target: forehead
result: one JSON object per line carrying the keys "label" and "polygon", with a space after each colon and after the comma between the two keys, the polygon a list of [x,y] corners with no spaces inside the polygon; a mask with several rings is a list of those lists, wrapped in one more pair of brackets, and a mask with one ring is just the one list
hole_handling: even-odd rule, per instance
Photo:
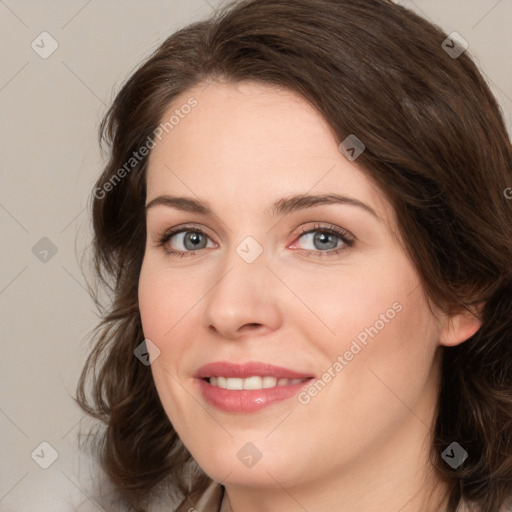
{"label": "forehead", "polygon": [[[250,82],[201,84],[181,94],[161,117],[163,124],[174,115],[176,124],[161,136],[151,153],[148,166],[147,195],[149,199],[161,193],[180,193],[213,200],[221,196],[235,205],[246,208],[253,202],[261,202],[265,197],[269,204],[276,198],[292,194],[335,192],[356,197],[368,203],[383,217],[388,217],[390,206],[372,180],[353,162],[349,162],[339,150],[335,134],[321,114],[297,93],[281,88]],[[191,110],[182,106],[195,103]]]}
{"label": "forehead", "polygon": [[[278,161],[282,164],[292,163],[304,156],[325,159],[329,158],[327,150],[328,140],[333,138],[328,126],[320,114],[299,95],[291,91],[252,82],[230,83],[221,84],[214,82],[208,85],[200,85],[178,96],[161,118],[163,124],[193,98],[198,104],[165,134],[162,141],[153,149],[150,161],[168,158],[183,160],[190,157],[209,160],[209,167],[214,167],[221,157],[224,166],[228,160],[232,166],[250,168]],[[194,147],[193,155],[184,148]]]}

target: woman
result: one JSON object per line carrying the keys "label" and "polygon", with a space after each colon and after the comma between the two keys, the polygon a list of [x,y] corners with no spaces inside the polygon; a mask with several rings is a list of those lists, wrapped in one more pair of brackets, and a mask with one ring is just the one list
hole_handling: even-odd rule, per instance
{"label": "woman", "polygon": [[[97,274],[113,293],[113,302],[96,331],[96,343],[79,382],[78,401],[85,410],[105,423],[100,452],[103,467],[130,510],[151,510],[158,500],[169,510],[391,512],[476,510],[480,512],[510,511],[512,480],[512,203],[505,192],[512,182],[512,153],[499,107],[461,42],[407,10],[386,0],[246,0],[229,6],[213,19],[186,27],[168,38],[123,86],[103,122],[100,133],[110,145],[110,159],[93,192],[94,251]],[[87,375],[94,375],[91,398],[86,395]]]}

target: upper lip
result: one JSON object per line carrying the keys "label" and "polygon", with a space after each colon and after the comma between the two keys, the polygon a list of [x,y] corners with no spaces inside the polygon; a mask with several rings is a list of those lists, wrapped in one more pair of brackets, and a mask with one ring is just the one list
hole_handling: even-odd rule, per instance
{"label": "upper lip", "polygon": [[262,362],[250,362],[239,364],[223,361],[218,361],[207,364],[199,368],[194,377],[202,379],[214,376],[221,376],[229,378],[246,378],[254,376],[270,376],[278,378],[299,379],[314,377],[312,375]]}

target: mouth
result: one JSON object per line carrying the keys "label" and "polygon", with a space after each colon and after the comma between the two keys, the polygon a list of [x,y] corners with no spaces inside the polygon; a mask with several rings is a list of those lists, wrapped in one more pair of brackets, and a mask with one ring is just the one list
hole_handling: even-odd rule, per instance
{"label": "mouth", "polygon": [[198,385],[200,394],[207,403],[225,412],[236,413],[245,413],[254,412],[273,404],[284,401],[296,395],[302,387],[311,381],[314,377],[305,373],[265,363],[253,362],[242,364],[235,364],[223,361],[208,364],[200,368],[194,376]]}
{"label": "mouth", "polygon": [[273,388],[279,386],[287,386],[297,384],[309,379],[297,379],[279,378],[271,376],[253,376],[246,378],[242,378],[219,376],[213,376],[205,379],[210,385],[224,389],[233,390],[256,390]]}

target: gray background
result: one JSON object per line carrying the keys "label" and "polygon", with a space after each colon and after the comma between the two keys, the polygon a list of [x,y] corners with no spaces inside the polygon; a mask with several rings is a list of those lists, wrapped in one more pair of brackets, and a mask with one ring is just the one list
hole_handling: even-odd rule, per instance
{"label": "gray background", "polygon": [[[201,0],[104,1],[96,0],[57,0],[42,2],[23,0],[0,0],[0,29],[2,64],[0,71],[0,94],[2,149],[0,203],[1,249],[0,286],[1,344],[0,442],[0,510],[17,512],[85,510],[102,510],[91,501],[90,474],[98,474],[89,457],[78,450],[76,438],[80,427],[91,425],[71,399],[88,350],[86,335],[98,320],[77,262],[90,239],[88,200],[94,180],[100,172],[102,162],[97,143],[97,126],[118,88],[138,63],[174,30],[211,13],[221,2]],[[480,66],[504,110],[509,130],[512,125],[512,30],[512,0],[403,0],[399,1],[440,26],[448,33],[456,30],[469,42],[469,51]],[[58,44],[58,49],[45,60],[31,47],[32,41],[40,53],[51,49],[49,36],[38,36],[46,30]],[[46,447],[38,448],[41,442],[49,443],[59,456],[46,470],[38,465],[51,462],[51,451]]]}

